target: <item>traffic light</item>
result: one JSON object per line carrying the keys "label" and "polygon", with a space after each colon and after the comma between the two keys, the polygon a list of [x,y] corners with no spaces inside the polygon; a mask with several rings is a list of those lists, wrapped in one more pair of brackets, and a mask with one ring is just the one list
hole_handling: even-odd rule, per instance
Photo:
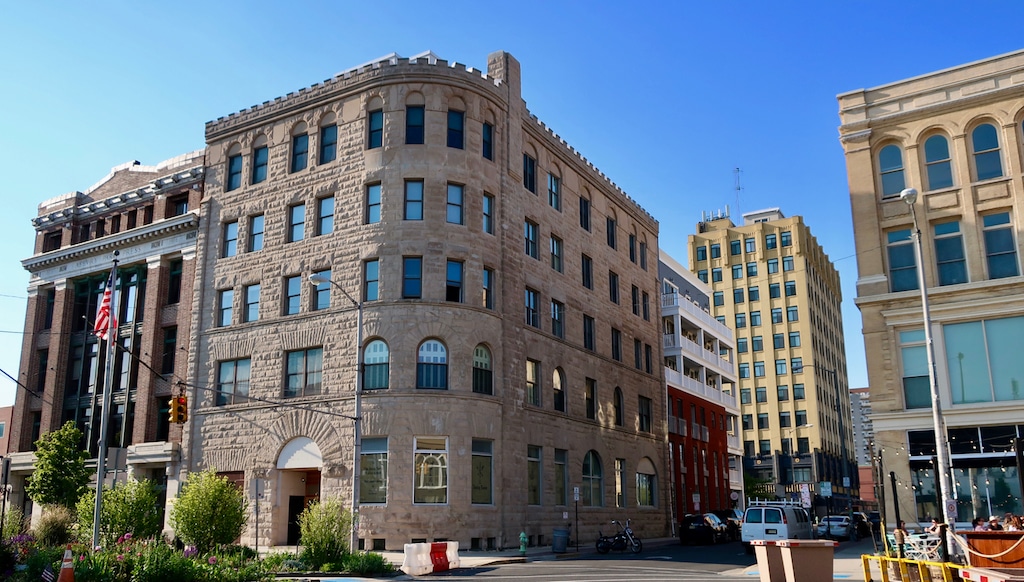
{"label": "traffic light", "polygon": [[169,418],[171,423],[182,424],[186,422],[188,418],[188,403],[186,395],[171,398],[170,405]]}

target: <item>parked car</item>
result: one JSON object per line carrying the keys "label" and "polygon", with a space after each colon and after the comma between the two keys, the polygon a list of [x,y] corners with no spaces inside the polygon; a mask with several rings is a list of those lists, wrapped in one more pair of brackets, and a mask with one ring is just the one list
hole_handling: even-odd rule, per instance
{"label": "parked car", "polygon": [[730,540],[739,540],[743,514],[742,510],[735,509],[719,510],[711,512],[716,515],[722,522],[726,524]]}
{"label": "parked car", "polygon": [[881,517],[879,511],[870,511],[867,518],[873,532],[881,532]]}
{"label": "parked car", "polygon": [[784,500],[774,501],[767,501],[755,500],[750,502],[744,514],[741,526],[741,539],[748,554],[753,552],[753,548],[750,544],[751,540],[810,539],[812,535],[812,523],[807,511],[798,503]]}
{"label": "parked car", "polygon": [[728,540],[728,528],[715,514],[711,513],[686,515],[681,522],[679,532],[681,544],[715,544],[719,542]]}
{"label": "parked car", "polygon": [[872,527],[868,515],[862,512],[853,512],[853,522],[856,528],[857,538],[866,538],[871,535]]}
{"label": "parked car", "polygon": [[842,539],[849,539],[851,521],[849,517],[845,516],[831,516],[823,518],[817,525],[817,534],[819,538]]}

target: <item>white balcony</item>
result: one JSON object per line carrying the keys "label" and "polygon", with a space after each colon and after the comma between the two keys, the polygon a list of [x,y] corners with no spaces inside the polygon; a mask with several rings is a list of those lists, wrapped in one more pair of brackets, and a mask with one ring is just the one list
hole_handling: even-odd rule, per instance
{"label": "white balcony", "polygon": [[709,313],[701,309],[695,304],[684,297],[680,297],[677,293],[662,294],[662,308],[668,308],[677,307],[680,311],[688,315],[687,319],[700,325],[722,339],[727,339],[729,344],[732,344],[733,335],[732,330],[719,322]]}
{"label": "white balcony", "polygon": [[741,445],[739,436],[737,435],[727,434],[727,448],[729,453],[735,455],[742,456],[743,453]]}
{"label": "white balcony", "polygon": [[727,412],[734,415],[739,415],[739,410],[737,406],[735,396],[721,391],[714,386],[708,385],[698,380],[684,375],[680,372],[669,368],[664,368],[665,377],[667,384],[684,391],[699,396],[708,401],[720,404],[725,407]]}

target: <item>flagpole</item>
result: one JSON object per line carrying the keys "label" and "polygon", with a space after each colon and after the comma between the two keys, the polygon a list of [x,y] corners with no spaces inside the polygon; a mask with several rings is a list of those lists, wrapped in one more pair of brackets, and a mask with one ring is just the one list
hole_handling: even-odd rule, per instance
{"label": "flagpole", "polygon": [[[108,422],[112,397],[112,379],[114,367],[114,344],[117,332],[117,268],[119,251],[114,251],[113,265],[104,296],[109,290],[109,298],[106,330],[103,333],[106,342],[106,361],[101,412],[100,435],[97,462],[96,485],[92,544],[93,548],[99,547],[100,525],[100,519],[102,506],[102,487],[105,476],[105,470],[107,447]],[[102,342],[103,336],[99,336]]]}

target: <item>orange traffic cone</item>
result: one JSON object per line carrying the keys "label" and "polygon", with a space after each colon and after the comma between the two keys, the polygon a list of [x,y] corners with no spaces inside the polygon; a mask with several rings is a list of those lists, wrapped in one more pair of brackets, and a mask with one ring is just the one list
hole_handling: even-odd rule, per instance
{"label": "orange traffic cone", "polygon": [[57,582],[74,582],[74,559],[72,555],[71,545],[68,545],[63,557],[62,563]]}

